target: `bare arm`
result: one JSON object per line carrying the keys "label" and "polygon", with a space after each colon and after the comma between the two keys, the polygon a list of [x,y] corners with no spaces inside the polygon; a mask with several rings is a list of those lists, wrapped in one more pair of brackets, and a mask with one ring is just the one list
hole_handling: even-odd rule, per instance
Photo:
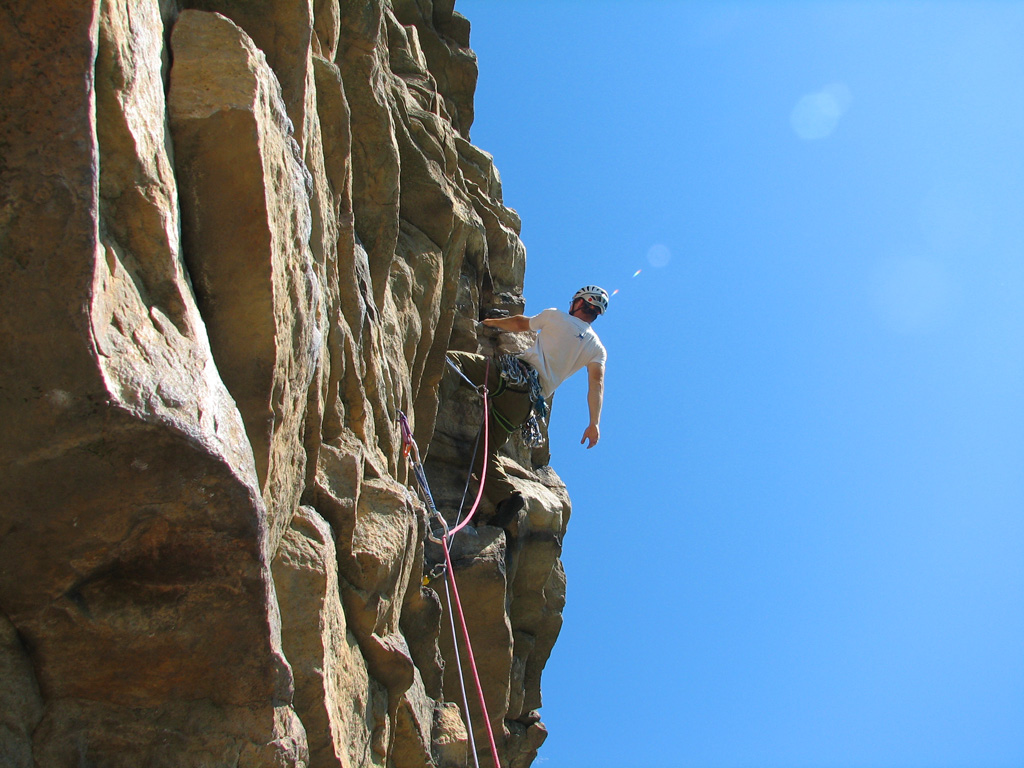
{"label": "bare arm", "polygon": [[581,440],[581,445],[589,440],[588,450],[597,444],[600,438],[599,422],[603,403],[604,381],[604,365],[600,363],[591,363],[587,365],[588,377],[588,393],[587,398],[590,416],[590,423],[585,431]]}
{"label": "bare arm", "polygon": [[521,315],[501,318],[487,318],[481,322],[486,326],[496,328],[501,331],[512,332],[522,332],[530,330],[530,317]]}

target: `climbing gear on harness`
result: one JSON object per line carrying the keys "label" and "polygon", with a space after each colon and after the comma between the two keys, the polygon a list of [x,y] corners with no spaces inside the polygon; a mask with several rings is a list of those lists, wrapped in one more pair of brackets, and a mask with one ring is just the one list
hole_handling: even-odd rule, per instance
{"label": "climbing gear on harness", "polygon": [[603,314],[607,311],[609,304],[609,294],[602,288],[595,285],[587,285],[576,292],[573,297],[571,304],[575,303],[576,299],[582,299],[589,305],[597,310],[598,314]]}
{"label": "climbing gear on harness", "polygon": [[536,414],[533,414],[521,425],[520,430],[524,444],[529,448],[540,448],[544,443],[545,439],[540,427],[540,424]]}
{"label": "climbing gear on harness", "polygon": [[500,377],[511,387],[519,387],[521,392],[528,393],[532,402],[542,417],[547,417],[547,405],[543,397],[538,373],[533,367],[514,354],[503,354],[497,360]]}
{"label": "climbing gear on harness", "polygon": [[529,364],[512,354],[505,354],[498,358],[499,372],[502,380],[510,387],[523,387],[530,398],[532,405],[531,415],[518,427],[511,426],[494,412],[502,426],[510,433],[519,428],[527,448],[541,447],[544,441],[540,424],[549,416],[549,409],[543,394],[537,371]]}

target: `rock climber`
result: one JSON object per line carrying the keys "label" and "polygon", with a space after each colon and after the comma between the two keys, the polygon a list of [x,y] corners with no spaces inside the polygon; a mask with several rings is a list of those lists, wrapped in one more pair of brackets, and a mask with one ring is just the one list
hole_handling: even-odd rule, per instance
{"label": "rock climber", "polygon": [[[490,362],[487,385],[491,404],[489,431],[491,457],[504,445],[515,430],[521,429],[528,445],[539,445],[541,439],[537,419],[546,417],[550,398],[560,384],[583,367],[587,368],[589,423],[580,442],[590,449],[600,440],[600,419],[603,402],[604,376],[607,353],[592,326],[595,319],[607,310],[610,298],[605,290],[595,285],[587,285],[574,294],[567,313],[551,307],[533,316],[519,315],[482,320],[485,326],[504,332],[537,331],[533,346],[516,355],[504,355]],[[505,526],[526,503],[497,463],[490,463],[485,483],[486,497],[496,503],[496,512],[491,523]],[[464,352],[448,352],[449,359],[467,379],[480,386],[488,369],[488,359],[481,355]],[[477,473],[482,462],[477,461]]]}

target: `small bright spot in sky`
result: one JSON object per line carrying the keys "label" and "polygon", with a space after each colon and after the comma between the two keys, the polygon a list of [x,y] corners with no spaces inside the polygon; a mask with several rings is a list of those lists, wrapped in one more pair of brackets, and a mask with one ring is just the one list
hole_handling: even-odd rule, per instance
{"label": "small bright spot in sky", "polygon": [[655,267],[663,267],[667,265],[671,259],[672,255],[670,249],[663,244],[658,243],[651,246],[648,250],[647,255],[647,259],[650,264]]}
{"label": "small bright spot in sky", "polygon": [[826,86],[817,92],[806,94],[798,101],[790,116],[791,125],[800,138],[810,140],[825,138],[833,133],[852,101],[852,95],[848,87],[841,83],[834,83]]}
{"label": "small bright spot in sky", "polygon": [[638,269],[633,275],[634,278],[641,274],[642,270],[640,269]]}

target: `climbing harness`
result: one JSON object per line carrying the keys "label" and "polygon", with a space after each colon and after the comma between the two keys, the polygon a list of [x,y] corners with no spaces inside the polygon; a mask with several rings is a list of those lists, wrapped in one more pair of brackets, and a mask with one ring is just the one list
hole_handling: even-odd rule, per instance
{"label": "climbing harness", "polygon": [[[489,409],[488,392],[485,384],[478,388],[483,400],[484,417],[483,421],[484,457],[477,496],[466,518],[450,527],[436,508],[423,468],[418,449],[406,416],[400,410],[399,417],[403,442],[402,454],[412,463],[414,473],[428,511],[428,537],[436,543],[440,544],[444,552],[448,588],[446,594],[454,647],[467,728],[475,766],[479,767],[460,654],[451,597],[454,596],[468,658],[473,676],[485,724],[495,768],[501,768],[494,736],[456,582],[450,551],[454,534],[470,523],[481,502],[486,476],[489,433],[487,416]],[[488,379],[489,361],[484,380]],[[469,382],[476,390],[476,384]]]}
{"label": "climbing harness", "polygon": [[[518,428],[527,447],[532,448],[540,447],[544,441],[541,425],[548,417],[549,412],[536,369],[513,354],[504,354],[498,360],[499,372],[504,386],[498,392],[509,386],[525,387],[532,404],[530,416]],[[514,431],[516,427],[501,423],[508,432]],[[499,422],[505,422],[502,418]]]}
{"label": "climbing harness", "polygon": [[[497,397],[512,387],[516,387],[528,394],[533,407],[529,416],[521,425],[513,424],[492,407],[491,414],[502,428],[507,432],[512,433],[519,430],[527,448],[536,448],[542,446],[545,440],[541,427],[548,417],[549,408],[544,396],[537,371],[527,363],[511,353],[501,355],[497,360],[499,375],[499,384],[492,397]],[[447,364],[471,387],[476,390],[480,390],[451,359],[446,357]]]}

